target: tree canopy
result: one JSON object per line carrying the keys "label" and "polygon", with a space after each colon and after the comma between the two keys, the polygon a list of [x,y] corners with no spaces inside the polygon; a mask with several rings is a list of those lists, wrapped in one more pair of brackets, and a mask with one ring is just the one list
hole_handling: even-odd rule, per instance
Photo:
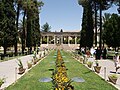
{"label": "tree canopy", "polygon": [[42,32],[50,32],[51,27],[47,22],[42,26],[41,25],[42,30],[41,28]]}
{"label": "tree canopy", "polygon": [[119,37],[120,33],[120,27],[119,29],[120,21],[120,16],[119,16],[116,14],[112,14],[110,18],[105,22],[103,26],[104,26],[103,37],[105,41],[105,43],[109,46],[116,48],[116,47],[120,47],[120,35]]}
{"label": "tree canopy", "polygon": [[[6,51],[8,47],[14,46],[15,54],[16,56],[17,52],[18,48],[17,49],[17,44],[21,42],[17,42],[21,39],[18,38],[21,38],[22,44],[22,51],[23,53],[26,46],[29,48],[34,47],[32,46],[40,45],[40,30],[39,19],[40,7],[44,5],[44,3],[42,1],[38,2],[38,0],[1,0],[0,3],[0,46],[3,46],[4,48],[4,54],[6,54]],[[22,11],[23,13],[23,18],[22,23],[23,21],[23,26],[19,27],[19,23],[18,23],[20,19],[19,18],[19,17]]]}

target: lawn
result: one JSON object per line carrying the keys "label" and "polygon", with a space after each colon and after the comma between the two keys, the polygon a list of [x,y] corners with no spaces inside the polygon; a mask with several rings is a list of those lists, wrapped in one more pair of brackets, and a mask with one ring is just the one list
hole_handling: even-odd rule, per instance
{"label": "lawn", "polygon": [[[36,66],[34,67],[27,73],[21,78],[13,85],[9,86],[6,90],[53,90],[53,86],[52,82],[39,82],[39,79],[45,77],[52,77],[52,72],[48,70],[50,69],[54,69],[55,68],[55,64],[53,63],[56,59],[56,57],[52,57],[56,54],[56,51],[54,51],[50,53],[48,57],[47,57],[43,60]],[[68,70],[67,69],[67,74],[68,78],[79,77],[83,78],[86,81],[82,83],[73,82],[71,83],[74,87],[74,90],[118,90],[110,84],[105,81],[93,72],[91,71],[83,65],[81,64],[77,61],[73,59],[69,53],[62,51],[63,60],[67,62],[65,62],[66,67]]]}

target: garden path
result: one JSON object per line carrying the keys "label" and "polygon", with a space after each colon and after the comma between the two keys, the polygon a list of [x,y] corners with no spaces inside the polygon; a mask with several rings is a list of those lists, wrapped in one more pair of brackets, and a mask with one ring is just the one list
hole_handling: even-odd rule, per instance
{"label": "garden path", "polygon": [[[101,67],[100,73],[98,75],[105,79],[106,80],[108,80],[108,75],[115,73],[116,69],[115,71],[115,66],[113,61],[109,59],[100,59],[102,60],[98,60],[99,64]],[[117,90],[120,90],[120,69],[119,69],[116,74],[117,74],[118,77],[118,81],[117,79],[116,85],[113,85],[119,89]],[[95,59],[93,58],[88,58],[89,61],[93,61]],[[93,65],[94,66],[95,65],[95,61]],[[92,69],[93,71],[93,68]]]}
{"label": "garden path", "polygon": [[[23,75],[16,74],[18,73],[18,69],[17,71],[18,68],[17,59],[11,59],[13,60],[3,61],[5,62],[0,62],[0,78],[5,78],[5,83],[1,86],[0,90],[3,88],[7,87],[13,83]],[[27,68],[27,61],[32,60],[32,55],[26,55],[28,56],[24,56],[20,57],[21,60],[23,64],[24,68]]]}

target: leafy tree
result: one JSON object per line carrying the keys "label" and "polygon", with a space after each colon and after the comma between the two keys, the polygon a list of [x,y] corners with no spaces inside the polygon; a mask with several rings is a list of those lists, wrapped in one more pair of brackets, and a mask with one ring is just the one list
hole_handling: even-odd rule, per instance
{"label": "leafy tree", "polygon": [[[96,15],[97,11],[98,9],[99,11],[99,13],[100,17],[99,15],[100,19],[100,36],[99,45],[101,49],[101,47],[102,41],[101,43],[102,39],[101,37],[102,35],[102,10],[106,10],[111,7],[111,6],[113,3],[114,2],[117,0],[91,0],[91,1],[91,5],[94,10],[95,14],[95,46],[97,43],[97,37],[96,39],[97,35],[97,24],[96,26],[97,22],[97,19],[96,21],[97,13]],[[85,6],[88,1],[90,1],[90,0],[78,0],[80,5]]]}
{"label": "leafy tree", "polygon": [[103,24],[109,20],[111,16],[111,14],[109,13],[105,13],[103,17]]}
{"label": "leafy tree", "polygon": [[51,27],[47,22],[41,27],[43,32],[50,32]]}
{"label": "leafy tree", "polygon": [[14,45],[15,47],[16,34],[17,30],[16,32],[15,23],[15,15],[14,4],[13,6],[14,1],[12,0],[8,1],[4,0],[0,2],[2,6],[1,7],[0,9],[2,10],[1,13],[1,22],[0,20],[1,25],[2,26],[0,26],[3,37],[1,41],[1,44],[4,48],[4,54],[6,54],[7,47]]}
{"label": "leafy tree", "polygon": [[100,19],[100,35],[99,46],[101,50],[102,44],[102,10],[106,10],[111,7],[111,6],[113,2],[113,0],[93,0],[94,3],[95,1],[98,9],[99,9],[99,13],[100,17],[99,15]]}
{"label": "leafy tree", "polygon": [[109,19],[104,23],[104,27],[103,38],[105,39],[105,43],[109,46],[111,46],[115,48],[120,46],[120,36],[119,38],[120,32],[120,27],[119,29],[120,21],[120,16],[119,16],[116,14],[112,14],[110,18],[111,19]]}
{"label": "leafy tree", "polygon": [[[110,13],[105,13],[103,17],[103,22],[102,23],[104,26],[104,23],[108,21],[110,19],[111,15]],[[102,36],[103,44],[103,48],[104,46],[104,38]],[[104,32],[104,27],[103,29],[103,34]]]}
{"label": "leafy tree", "polygon": [[2,46],[3,39],[4,33],[4,29],[6,25],[5,26],[6,21],[4,17],[5,17],[4,8],[4,4],[1,0],[0,3],[0,30],[1,28],[0,33],[0,46]]}

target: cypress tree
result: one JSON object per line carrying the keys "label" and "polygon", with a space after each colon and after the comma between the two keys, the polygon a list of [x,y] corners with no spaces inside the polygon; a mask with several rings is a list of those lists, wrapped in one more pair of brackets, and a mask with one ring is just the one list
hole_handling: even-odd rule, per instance
{"label": "cypress tree", "polygon": [[2,45],[4,48],[4,54],[6,54],[7,47],[14,45],[15,41],[16,32],[15,23],[15,15],[14,4],[13,6],[14,1],[12,0],[8,1],[6,0],[2,0],[1,4],[2,2],[2,9],[1,14],[2,12],[1,16],[2,14],[2,19],[1,20],[2,24],[0,28],[1,28],[1,30],[3,33]]}
{"label": "cypress tree", "polygon": [[91,2],[87,1],[89,2],[85,2],[87,3],[83,5],[83,15],[82,26],[81,35],[80,46],[82,47],[86,47],[84,48],[88,47],[91,48],[93,45],[93,34],[94,36],[93,28],[93,24],[92,11]]}

